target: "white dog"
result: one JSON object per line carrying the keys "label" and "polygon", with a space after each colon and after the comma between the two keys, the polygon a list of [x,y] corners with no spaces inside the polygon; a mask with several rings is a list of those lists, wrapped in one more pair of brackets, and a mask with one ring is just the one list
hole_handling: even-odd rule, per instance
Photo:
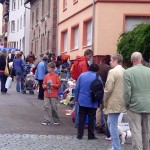
{"label": "white dog", "polygon": [[119,136],[121,140],[121,144],[125,144],[125,140],[128,138],[131,138],[132,136],[131,131],[129,130],[124,131],[122,127],[118,126]]}

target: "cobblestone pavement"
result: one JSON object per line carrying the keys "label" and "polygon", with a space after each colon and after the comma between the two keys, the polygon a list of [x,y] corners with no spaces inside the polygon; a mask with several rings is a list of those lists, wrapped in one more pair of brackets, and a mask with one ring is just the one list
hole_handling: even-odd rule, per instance
{"label": "cobblestone pavement", "polygon": [[[96,140],[87,140],[87,129],[85,129],[84,139],[80,140],[76,139],[76,130],[70,116],[66,116],[64,112],[65,109],[71,109],[70,107],[60,104],[59,107],[59,111],[61,124],[58,126],[53,125],[47,126],[42,126],[41,123],[43,120],[43,109],[44,101],[40,100],[37,100],[37,94],[33,95],[28,94],[24,95],[15,91],[15,81],[12,88],[8,92],[5,96],[0,94],[0,150],[107,150],[110,146],[110,142],[105,140],[105,136],[102,134],[95,134],[99,138]],[[122,150],[131,150],[131,140],[128,140],[126,144],[124,145]]]}
{"label": "cobblestone pavement", "polygon": [[[49,136],[43,135],[39,135],[25,134],[19,135],[21,134],[1,134],[0,137],[0,150],[105,150],[109,149],[110,142],[107,142],[101,139],[93,140],[87,140],[86,137],[81,140],[76,139],[76,137],[74,136],[53,135],[47,135]],[[130,143],[127,143],[123,148],[123,150],[130,150],[131,147],[129,147]]]}

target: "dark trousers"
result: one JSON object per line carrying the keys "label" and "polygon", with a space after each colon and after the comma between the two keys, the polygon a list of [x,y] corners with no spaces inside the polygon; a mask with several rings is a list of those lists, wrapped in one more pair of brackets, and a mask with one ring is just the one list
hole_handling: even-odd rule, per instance
{"label": "dark trousers", "polygon": [[7,88],[6,90],[5,85],[7,78],[7,76],[5,76],[4,72],[0,72],[0,76],[1,84],[1,91],[2,93],[6,93],[7,92]]}
{"label": "dark trousers", "polygon": [[94,132],[95,117],[96,113],[96,108],[91,108],[80,106],[79,107],[79,123],[77,136],[80,138],[82,138],[84,133],[84,125],[86,118],[87,114],[88,116],[88,138],[92,138],[95,137]]}
{"label": "dark trousers", "polygon": [[38,100],[39,99],[44,100],[44,90],[42,86],[43,82],[43,80],[38,80],[39,88]]}

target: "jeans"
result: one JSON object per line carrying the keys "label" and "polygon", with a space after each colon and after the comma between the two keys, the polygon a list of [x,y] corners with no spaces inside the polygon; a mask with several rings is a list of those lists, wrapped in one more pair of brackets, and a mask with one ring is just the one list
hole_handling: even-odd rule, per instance
{"label": "jeans", "polygon": [[17,80],[16,87],[16,91],[20,92],[20,82],[21,84],[21,90],[23,93],[24,89],[24,79],[22,71],[19,70],[15,72],[16,76],[16,82]]}
{"label": "jeans", "polygon": [[1,92],[6,93],[7,92],[7,88],[6,90],[5,85],[7,78],[7,76],[5,76],[4,72],[0,72],[0,76],[1,84]]}
{"label": "jeans", "polygon": [[78,117],[79,109],[79,104],[76,104],[74,105],[75,109],[75,114],[74,112],[75,118],[75,128],[78,128],[79,120],[79,115]]}
{"label": "jeans", "polygon": [[109,130],[111,135],[112,141],[112,149],[117,150],[121,150],[120,142],[119,138],[118,125],[118,118],[120,114],[121,113],[112,113],[108,114],[108,117],[107,122]]}
{"label": "jeans", "polygon": [[105,125],[105,120],[103,111],[101,111],[101,124],[102,126]]}

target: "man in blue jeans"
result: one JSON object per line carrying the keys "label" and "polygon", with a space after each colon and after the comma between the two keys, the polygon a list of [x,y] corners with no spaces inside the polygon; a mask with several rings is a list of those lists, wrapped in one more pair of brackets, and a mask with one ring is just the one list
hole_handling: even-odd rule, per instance
{"label": "man in blue jeans", "polygon": [[123,58],[120,54],[116,54],[111,58],[111,62],[110,62],[112,69],[109,71],[107,79],[105,86],[104,93],[104,113],[108,114],[108,117],[107,122],[110,133],[112,140],[112,145],[111,150],[121,150],[120,142],[119,138],[118,127],[117,128],[118,122],[118,118],[120,114],[121,113],[126,111],[125,108],[123,96],[123,77],[124,69],[122,66]]}

